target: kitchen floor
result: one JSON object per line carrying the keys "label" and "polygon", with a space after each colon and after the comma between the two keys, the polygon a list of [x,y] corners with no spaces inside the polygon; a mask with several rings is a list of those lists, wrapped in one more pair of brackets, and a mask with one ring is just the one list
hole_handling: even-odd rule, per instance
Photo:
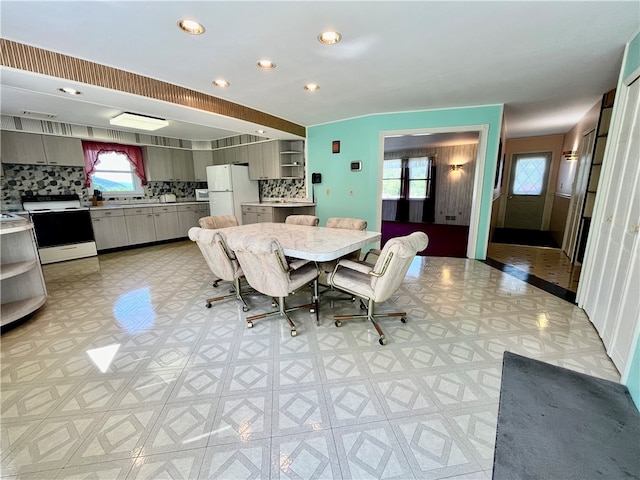
{"label": "kitchen floor", "polygon": [[[330,315],[359,309],[349,301],[322,299],[320,327],[306,310],[292,313],[299,335],[291,337],[283,319],[258,320],[247,330],[243,312],[234,299],[205,308],[203,299],[215,295],[211,275],[195,243],[185,241],[44,266],[50,298],[32,320],[2,335],[1,478],[40,479],[99,478],[103,479],[180,478],[417,478],[490,479],[491,475],[503,351],[507,350],[617,382],[620,378],[583,310],[483,263],[459,258],[416,257],[399,292],[378,310],[407,309],[408,323],[383,318],[380,323],[390,343],[380,347],[374,328],[363,320],[348,321],[336,329]],[[271,310],[269,298],[247,295],[253,313]]]}

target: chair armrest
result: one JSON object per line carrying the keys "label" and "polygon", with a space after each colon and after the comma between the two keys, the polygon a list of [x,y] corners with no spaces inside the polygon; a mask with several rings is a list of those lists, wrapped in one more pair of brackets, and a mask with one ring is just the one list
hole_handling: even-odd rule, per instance
{"label": "chair armrest", "polygon": [[359,272],[365,274],[370,274],[373,269],[372,266],[350,260],[345,259],[341,259],[336,266],[336,269],[340,267],[348,268]]}
{"label": "chair armrest", "polygon": [[288,262],[290,270],[296,270],[309,263],[311,262],[309,260],[299,259],[287,259],[290,261]]}

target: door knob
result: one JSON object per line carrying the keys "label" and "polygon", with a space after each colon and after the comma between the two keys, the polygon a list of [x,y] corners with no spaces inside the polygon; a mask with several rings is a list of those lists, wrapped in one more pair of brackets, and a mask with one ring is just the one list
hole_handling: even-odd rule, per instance
{"label": "door knob", "polygon": [[508,198],[509,200],[513,199],[513,195],[509,195]]}

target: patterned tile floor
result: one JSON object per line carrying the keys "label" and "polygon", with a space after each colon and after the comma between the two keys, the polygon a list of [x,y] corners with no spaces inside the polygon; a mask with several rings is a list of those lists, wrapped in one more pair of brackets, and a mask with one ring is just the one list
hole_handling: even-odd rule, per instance
{"label": "patterned tile floor", "polygon": [[[103,255],[44,267],[50,298],[33,319],[1,336],[1,478],[40,479],[279,478],[489,479],[491,474],[503,351],[507,350],[608,379],[620,378],[583,310],[478,261],[453,258],[417,257],[399,291],[379,309],[404,309],[409,313],[406,325],[394,319],[380,321],[390,343],[380,347],[373,327],[359,319],[335,328],[331,313],[354,311],[351,302],[323,298],[320,327],[306,310],[293,313],[299,335],[293,339],[283,321],[273,318],[260,321],[247,330],[242,310],[233,299],[206,309],[203,300],[212,294],[211,276],[195,244],[187,241]],[[247,296],[253,313],[270,310],[270,300],[259,296]]]}
{"label": "patterned tile floor", "polygon": [[502,263],[514,266],[520,270],[576,293],[580,274],[581,266],[574,266],[561,249],[554,248],[494,243],[490,243],[487,256]]}

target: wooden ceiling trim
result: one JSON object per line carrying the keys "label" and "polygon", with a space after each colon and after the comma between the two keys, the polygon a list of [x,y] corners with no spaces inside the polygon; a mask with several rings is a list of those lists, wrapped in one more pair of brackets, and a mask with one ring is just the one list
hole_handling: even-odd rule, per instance
{"label": "wooden ceiling trim", "polygon": [[253,123],[293,134],[302,137],[306,137],[306,128],[302,126],[263,112],[216,97],[148,77],[58,53],[0,38],[0,61],[3,66],[106,88],[189,107]]}

